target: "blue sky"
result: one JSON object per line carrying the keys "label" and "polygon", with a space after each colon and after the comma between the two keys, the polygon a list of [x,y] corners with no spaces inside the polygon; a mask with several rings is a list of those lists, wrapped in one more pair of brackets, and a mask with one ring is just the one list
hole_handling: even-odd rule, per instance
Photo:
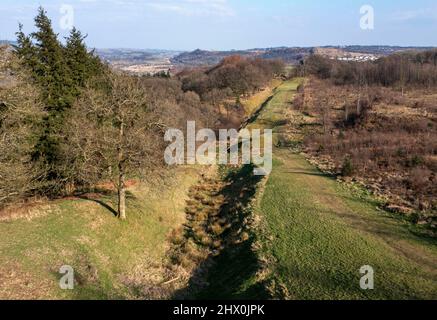
{"label": "blue sky", "polygon": [[[23,23],[27,32],[33,31],[33,18],[39,5],[44,6],[52,19],[56,30],[62,37],[68,32],[60,26],[63,15],[61,11],[62,5],[70,5],[74,13],[74,25],[84,32],[89,34],[87,42],[90,47],[105,48],[151,48],[189,50],[198,48],[207,49],[234,49],[281,46],[300,46],[366,44],[408,45],[423,46],[437,46],[437,0],[417,0],[413,1],[399,0],[224,0],[34,0],[0,0],[0,39],[13,39],[19,21]],[[375,13],[375,26],[373,30],[361,30],[360,25],[360,8],[364,5],[372,5]]]}

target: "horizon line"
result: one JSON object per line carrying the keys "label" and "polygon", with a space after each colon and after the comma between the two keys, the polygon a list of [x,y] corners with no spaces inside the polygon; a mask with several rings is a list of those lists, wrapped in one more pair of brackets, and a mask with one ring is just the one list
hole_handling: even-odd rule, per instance
{"label": "horizon line", "polygon": [[[215,52],[248,51],[253,50],[280,49],[281,48],[291,49],[289,48],[300,48],[304,49],[315,48],[325,48],[332,47],[336,48],[359,47],[377,47],[400,48],[437,48],[437,46],[433,45],[399,45],[377,44],[349,44],[345,45],[335,44],[329,44],[325,45],[303,46],[269,46],[263,47],[223,49],[213,49],[199,48],[185,50],[183,49],[172,49],[156,48],[148,47],[150,48],[132,47],[95,47],[86,45],[91,49],[98,50],[139,50],[143,51],[154,50],[161,51],[184,52],[193,52],[198,50],[202,51]],[[0,43],[16,43],[16,40],[0,39]]]}

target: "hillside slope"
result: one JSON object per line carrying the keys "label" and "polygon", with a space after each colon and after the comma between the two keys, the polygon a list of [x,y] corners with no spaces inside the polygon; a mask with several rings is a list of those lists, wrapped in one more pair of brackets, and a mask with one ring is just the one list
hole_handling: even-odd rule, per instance
{"label": "hillside slope", "polygon": [[[167,250],[169,246],[168,237],[170,231],[181,226],[185,221],[184,207],[189,188],[197,182],[200,173],[198,168],[179,167],[172,173],[173,177],[168,177],[165,184],[158,187],[156,182],[144,183],[130,183],[128,202],[129,219],[125,222],[121,222],[114,216],[116,200],[116,194],[110,192],[105,196],[89,194],[82,197],[39,203],[20,208],[14,208],[0,213],[0,299],[139,299],[161,298],[167,295],[160,286],[166,279]],[[60,275],[59,270],[62,265],[69,265],[73,267],[75,276],[75,290],[61,290],[59,286]]]}

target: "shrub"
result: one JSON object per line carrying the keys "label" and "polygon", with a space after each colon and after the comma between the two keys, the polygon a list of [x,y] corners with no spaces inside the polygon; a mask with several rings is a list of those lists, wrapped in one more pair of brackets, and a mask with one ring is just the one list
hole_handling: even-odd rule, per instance
{"label": "shrub", "polygon": [[346,157],[344,160],[342,167],[341,174],[343,176],[349,176],[353,175],[354,171],[354,166],[350,157]]}

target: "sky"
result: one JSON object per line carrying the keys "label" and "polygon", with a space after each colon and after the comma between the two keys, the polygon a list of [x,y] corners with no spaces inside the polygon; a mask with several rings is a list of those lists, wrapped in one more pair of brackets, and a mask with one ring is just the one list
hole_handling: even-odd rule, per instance
{"label": "sky", "polygon": [[[63,37],[68,34],[68,29],[73,25],[88,35],[86,42],[90,48],[131,48],[144,49],[148,48],[182,50],[204,49],[209,50],[222,50],[294,46],[350,45],[354,44],[367,45],[437,46],[437,0],[431,0],[296,0],[36,0],[0,0],[0,39],[13,39],[19,22],[23,23],[25,32],[33,32],[33,19],[40,4],[47,10],[56,31]],[[373,23],[370,15],[369,5],[373,12]],[[364,5],[365,11],[359,12]]]}

